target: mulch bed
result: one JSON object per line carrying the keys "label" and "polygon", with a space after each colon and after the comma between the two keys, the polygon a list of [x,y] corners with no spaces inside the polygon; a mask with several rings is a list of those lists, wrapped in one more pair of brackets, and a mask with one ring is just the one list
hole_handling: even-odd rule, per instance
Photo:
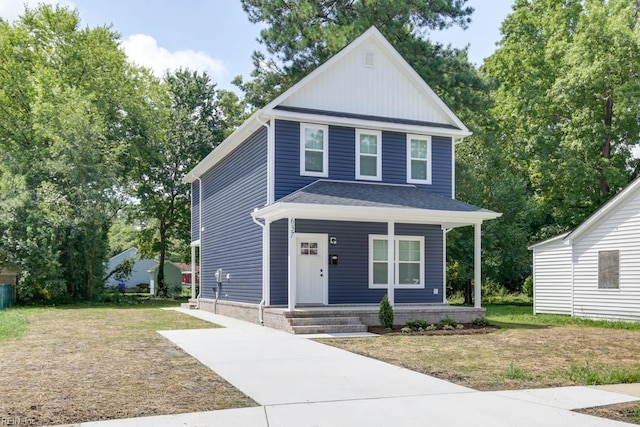
{"label": "mulch bed", "polygon": [[368,332],[369,332],[381,335],[392,335],[418,336],[422,335],[426,336],[445,335],[463,335],[484,334],[493,332],[499,329],[497,326],[489,325],[491,326],[478,326],[471,323],[463,323],[464,329],[445,330],[441,330],[402,332],[403,325],[394,325],[392,331],[387,330],[381,326],[368,326]]}

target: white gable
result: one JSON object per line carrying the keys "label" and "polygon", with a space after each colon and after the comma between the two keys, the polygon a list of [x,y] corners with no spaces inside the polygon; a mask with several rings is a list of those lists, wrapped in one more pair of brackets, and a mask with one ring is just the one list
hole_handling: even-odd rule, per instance
{"label": "white gable", "polygon": [[375,28],[371,28],[358,39],[271,103],[270,107],[282,106],[325,111],[452,125],[464,131],[468,130],[451,111]]}

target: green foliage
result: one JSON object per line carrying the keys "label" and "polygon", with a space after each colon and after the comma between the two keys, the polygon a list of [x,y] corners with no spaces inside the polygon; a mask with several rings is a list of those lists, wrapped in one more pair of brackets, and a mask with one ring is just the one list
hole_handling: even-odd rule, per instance
{"label": "green foliage", "polygon": [[591,327],[629,330],[640,331],[640,322],[633,322],[611,321],[583,319],[564,315],[534,315],[532,305],[488,305],[486,318],[492,323],[494,323],[504,328],[515,327],[525,327],[529,325],[546,325]]}
{"label": "green foliage", "polygon": [[14,265],[20,272],[18,294],[20,299],[92,298],[102,290],[103,263],[108,251],[107,234],[111,219],[118,205],[117,189],[122,187],[127,165],[127,148],[135,139],[140,107],[145,104],[134,90],[141,75],[127,64],[125,55],[119,48],[118,34],[105,27],[82,28],[77,13],[59,7],[42,6],[27,10],[15,23],[0,22],[0,108],[3,112],[0,122],[0,182],[16,192],[1,202],[11,207],[0,219],[1,247],[0,264]]}
{"label": "green foliage", "polygon": [[458,324],[455,320],[447,316],[439,321],[436,325],[439,329],[455,329]]}
{"label": "green foliage", "polygon": [[531,275],[525,279],[525,280],[522,286],[522,293],[526,295],[530,298],[533,298],[533,290],[534,292],[533,285],[533,279]]}
{"label": "green foliage", "polygon": [[480,317],[476,318],[471,322],[474,326],[485,327],[490,325],[490,323],[483,317]]}
{"label": "green foliage", "polygon": [[423,330],[427,328],[430,324],[430,323],[425,320],[421,319],[413,319],[406,322],[405,326],[411,329],[416,331],[422,329]]}
{"label": "green foliage", "polygon": [[135,258],[128,258],[123,261],[115,267],[112,271],[108,272],[106,277],[102,280],[106,282],[106,280],[113,276],[117,280],[124,280],[130,276],[131,276],[133,267],[135,263]]}
{"label": "green foliage", "polygon": [[524,370],[523,369],[516,366],[511,362],[505,371],[505,376],[510,379],[517,380],[525,380],[530,379],[530,375],[526,374]]}
{"label": "green foliage", "polygon": [[579,384],[590,385],[614,384],[629,383],[636,383],[640,382],[640,365],[635,369],[624,369],[612,368],[600,364],[594,368],[587,363],[584,366],[572,365],[564,374],[572,381]]}
{"label": "green foliage", "polygon": [[495,132],[505,150],[505,158],[516,173],[526,178],[529,197],[533,205],[531,240],[538,240],[576,226],[606,201],[638,173],[638,161],[631,156],[630,148],[638,143],[640,105],[637,101],[640,90],[640,82],[637,78],[637,65],[640,60],[640,38],[636,28],[637,6],[625,0],[595,1],[568,0],[561,2],[532,0],[515,2],[513,13],[503,22],[500,48],[485,62],[484,71],[499,84],[491,96],[495,101],[490,112],[496,119]]}
{"label": "green foliage", "polygon": [[21,337],[27,331],[29,324],[29,318],[27,310],[19,308],[11,308],[0,311],[0,343],[5,339]]}
{"label": "green foliage", "polygon": [[379,315],[378,317],[381,325],[386,329],[393,329],[394,319],[394,314],[392,306],[391,306],[387,295],[385,295],[381,301],[379,311]]}

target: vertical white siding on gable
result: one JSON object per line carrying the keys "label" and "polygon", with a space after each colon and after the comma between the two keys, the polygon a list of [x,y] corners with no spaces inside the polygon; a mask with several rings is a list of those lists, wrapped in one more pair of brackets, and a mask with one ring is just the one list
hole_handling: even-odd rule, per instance
{"label": "vertical white siding on gable", "polygon": [[[365,42],[351,55],[346,55],[317,77],[317,79],[294,94],[283,102],[284,106],[394,118],[455,125],[436,103],[429,99],[419,87],[412,82],[401,68],[396,66],[391,59],[373,40]],[[364,62],[365,52],[373,54],[373,66],[366,66]],[[430,107],[425,109],[425,103]]]}
{"label": "vertical white siding on gable", "polygon": [[[622,204],[593,228],[587,231],[582,238],[574,243],[574,315],[587,318],[600,319],[640,320],[640,192]],[[598,252],[602,250],[619,250],[620,285],[618,289],[598,289]]]}
{"label": "vertical white siding on gable", "polygon": [[571,247],[565,244],[560,240],[534,249],[534,298],[535,314],[571,314]]}

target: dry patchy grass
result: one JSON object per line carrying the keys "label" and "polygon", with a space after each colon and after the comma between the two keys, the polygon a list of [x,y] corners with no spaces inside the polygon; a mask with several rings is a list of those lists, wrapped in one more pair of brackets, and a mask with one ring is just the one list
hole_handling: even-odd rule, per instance
{"label": "dry patchy grass", "polygon": [[35,425],[75,423],[93,420],[113,419],[252,406],[254,402],[196,360],[158,334],[157,329],[211,328],[211,324],[180,313],[152,308],[79,308],[73,309],[52,309],[36,311],[29,316],[30,323],[25,336],[0,340],[0,418],[27,420]]}
{"label": "dry patchy grass", "polygon": [[[322,342],[360,354],[388,362],[479,390],[518,389],[581,384],[590,382],[580,373],[601,373],[601,382],[620,382],[626,378],[640,378],[640,331],[635,331],[574,326],[554,326],[532,325],[515,329],[504,329],[494,333],[481,335],[425,336],[385,336],[370,338],[321,340]],[[615,372],[619,375],[606,376]]]}
{"label": "dry patchy grass", "polygon": [[636,402],[632,402],[628,403],[624,403],[576,410],[578,412],[609,419],[634,424],[640,424],[640,403]]}

